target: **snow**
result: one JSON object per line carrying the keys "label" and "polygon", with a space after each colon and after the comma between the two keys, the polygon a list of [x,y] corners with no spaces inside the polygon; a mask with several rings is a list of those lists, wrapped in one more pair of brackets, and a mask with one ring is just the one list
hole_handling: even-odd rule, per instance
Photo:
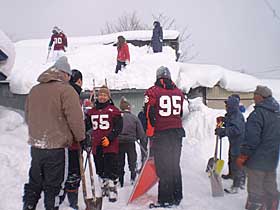
{"label": "snow", "polygon": [[[223,87],[229,90],[240,91],[252,91],[257,84],[266,84],[271,88],[276,99],[280,100],[279,80],[260,80],[249,75],[228,70],[220,66],[201,64],[186,64],[175,62],[175,52],[169,47],[164,47],[163,53],[156,54],[150,53],[147,47],[135,47],[129,44],[130,51],[132,56],[130,65],[118,75],[114,75],[114,70],[116,55],[116,48],[111,45],[102,45],[115,38],[115,34],[112,38],[96,37],[69,38],[70,46],[67,53],[72,68],[80,69],[83,73],[85,78],[84,87],[90,89],[92,78],[95,78],[97,85],[103,84],[106,77],[109,87],[113,89],[130,88],[147,88],[155,82],[155,71],[160,65],[165,65],[170,68],[173,80],[177,82],[178,86],[186,90],[199,86],[212,87],[218,83]],[[215,198],[211,196],[210,182],[205,170],[208,159],[213,156],[215,139],[214,132],[216,116],[224,115],[224,110],[211,109],[204,105],[201,98],[190,100],[190,104],[184,103],[183,125],[186,131],[186,136],[183,141],[181,163],[183,182],[183,191],[184,197],[180,206],[173,209],[206,210],[235,210],[244,209],[247,194],[245,189],[238,194]],[[0,173],[0,199],[0,209],[17,210],[22,208],[23,185],[28,181],[28,170],[30,166],[30,148],[27,142],[28,137],[27,126],[24,122],[23,113],[0,107],[0,159],[2,166]],[[35,83],[39,74],[53,64],[52,62],[46,63],[46,53],[48,40],[27,40],[15,43],[17,55],[14,70],[9,78],[11,88],[14,93],[26,94]],[[105,197],[102,209],[129,210],[148,209],[148,204],[157,200],[157,186],[153,187],[150,191],[134,203],[127,205],[128,200],[132,187],[129,183],[129,172],[127,167],[126,170],[124,188],[119,189],[119,200],[115,203],[109,203]],[[222,157],[227,164],[228,142],[226,137],[223,141]],[[85,208],[80,187],[79,202],[80,208]],[[66,200],[59,209],[63,210],[70,210]],[[247,116],[254,109],[251,105],[243,115]],[[42,198],[38,205],[37,210],[44,210]],[[223,181],[224,187],[230,187],[231,181]],[[226,163],[222,173],[228,173]],[[134,34],[135,38],[141,34]],[[140,150],[137,146],[138,154]]]}
{"label": "snow", "polygon": [[[153,54],[151,48],[147,46],[141,47],[137,47],[129,44],[131,59],[130,64],[121,72],[117,74],[114,73],[116,62],[117,51],[112,42],[116,42],[117,36],[123,34],[127,39],[142,40],[147,40],[151,38],[151,31],[130,31],[126,32],[100,36],[82,37],[68,37],[69,45],[66,55],[72,68],[80,69],[84,76],[84,80],[83,89],[91,89],[92,85],[92,79],[95,79],[96,86],[100,86],[104,84],[106,79],[110,89],[117,89],[134,88],[145,89],[151,86],[154,82],[156,69],[162,66],[166,66],[170,69],[173,80],[177,83],[179,87],[187,91],[191,88],[194,88],[199,86],[212,87],[218,84],[227,90],[244,92],[253,91],[258,84],[267,84],[279,98],[280,96],[280,91],[276,83],[280,81],[276,79],[273,84],[268,83],[255,77],[249,75],[226,69],[217,65],[184,63],[176,62],[175,52],[172,48],[165,46],[162,53]],[[15,46],[17,55],[12,74],[8,79],[10,82],[11,91],[20,94],[27,94],[31,88],[37,83],[37,79],[40,74],[49,67],[53,65],[52,54],[46,62],[48,39],[38,39],[36,40],[26,40],[15,43]],[[164,31],[165,38],[175,38],[179,35],[177,31]],[[111,43],[105,45],[103,43]]]}

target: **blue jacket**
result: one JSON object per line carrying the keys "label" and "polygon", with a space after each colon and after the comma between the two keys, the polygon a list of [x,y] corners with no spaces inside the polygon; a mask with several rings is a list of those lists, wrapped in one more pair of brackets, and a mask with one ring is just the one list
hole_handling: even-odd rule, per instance
{"label": "blue jacket", "polygon": [[225,131],[224,135],[228,137],[230,144],[230,155],[235,156],[241,155],[240,154],[240,146],[243,141],[244,141],[245,133],[245,121],[243,116],[239,109],[238,104],[234,107],[228,107],[227,109],[227,113],[225,116]]}
{"label": "blue jacket", "polygon": [[157,21],[155,21],[155,26],[153,30],[153,33],[151,43],[151,47],[152,45],[153,51],[154,53],[161,52],[162,52],[163,38],[163,34],[162,27],[161,27],[159,22]]}
{"label": "blue jacket", "polygon": [[264,171],[272,171],[276,170],[278,164],[279,154],[280,132],[280,119],[279,104],[273,97],[269,97],[260,103],[255,105],[254,110],[249,116],[247,120],[246,127],[245,140],[241,147],[241,153],[248,156],[249,158],[246,164],[247,167],[252,169]]}

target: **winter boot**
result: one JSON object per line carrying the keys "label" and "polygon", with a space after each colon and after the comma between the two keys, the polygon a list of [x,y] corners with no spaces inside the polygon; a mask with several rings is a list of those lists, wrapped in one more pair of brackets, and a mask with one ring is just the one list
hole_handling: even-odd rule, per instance
{"label": "winter boot", "polygon": [[67,192],[68,202],[69,200],[70,207],[76,210],[78,209],[78,192]]}
{"label": "winter boot", "polygon": [[109,183],[107,178],[103,178],[105,179],[99,177],[99,181],[101,186],[102,195],[103,197],[108,196],[108,191],[109,191],[108,187],[108,183]]}
{"label": "winter boot", "polygon": [[25,205],[24,203],[23,210],[35,210],[36,208],[36,206],[32,205],[26,203]]}
{"label": "winter boot", "polygon": [[229,194],[237,194],[238,192],[239,187],[234,187],[232,186],[228,189],[224,189],[225,192]]}
{"label": "winter boot", "polygon": [[109,199],[109,202],[113,202],[117,201],[117,195],[118,197],[116,183],[115,181],[110,179],[108,183],[109,191],[108,195]]}

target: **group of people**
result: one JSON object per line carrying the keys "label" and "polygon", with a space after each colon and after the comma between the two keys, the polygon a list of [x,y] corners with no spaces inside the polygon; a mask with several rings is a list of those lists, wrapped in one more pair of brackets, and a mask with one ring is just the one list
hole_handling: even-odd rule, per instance
{"label": "group of people", "polygon": [[279,193],[277,189],[276,173],[279,157],[280,129],[280,116],[279,103],[272,97],[272,92],[268,87],[259,85],[256,88],[254,92],[254,99],[255,105],[253,110],[245,122],[239,106],[240,98],[235,95],[229,96],[225,102],[226,106],[226,115],[222,119],[224,123],[224,127],[218,128],[215,129],[215,134],[221,137],[221,138],[227,136],[230,142],[229,153],[229,163],[230,173],[222,178],[227,178],[231,177],[233,179],[233,183],[230,189],[225,189],[226,192],[233,194],[238,192],[238,190],[242,185],[244,178],[244,170],[247,176],[247,186],[248,196],[245,208],[249,210],[277,210],[279,205]]}
{"label": "group of people", "polygon": [[[65,197],[68,197],[70,207],[78,210],[78,191],[81,178],[79,160],[81,153],[81,148],[89,139],[97,174],[100,182],[103,196],[108,196],[110,202],[115,202],[117,198],[117,183],[124,187],[124,175],[125,157],[127,153],[130,173],[130,181],[134,182],[137,175],[137,155],[135,145],[138,140],[142,150],[142,163],[146,153],[146,138],[150,139],[150,145],[155,163],[157,176],[159,177],[157,205],[161,207],[178,206],[183,198],[182,180],[180,164],[182,141],[185,134],[182,122],[184,95],[171,79],[171,74],[168,68],[162,66],[156,70],[156,80],[153,86],[146,90],[144,97],[144,107],[137,117],[131,113],[131,106],[127,99],[122,97],[119,108],[114,105],[109,88],[105,84],[98,89],[97,99],[93,101],[92,106],[83,113],[79,96],[82,90],[82,75],[80,71],[71,69],[66,56],[61,56],[54,65],[41,74],[38,78],[39,83],[32,88],[26,100],[25,118],[28,125],[29,137],[28,142],[31,146],[31,166],[29,172],[29,181],[24,185],[23,210],[35,210],[42,193],[44,191],[44,203],[46,210],[58,210]],[[245,170],[248,180],[248,198],[245,209],[252,210],[278,210],[279,194],[276,181],[276,172],[279,156],[280,118],[279,105],[273,97],[270,89],[265,86],[258,86],[254,92],[255,108],[245,123],[240,107],[240,98],[236,95],[232,95],[225,101],[226,109],[226,115],[222,119],[224,126],[215,129],[215,134],[221,137],[228,137],[230,144],[229,155],[230,175],[233,180],[232,188],[225,190],[232,194],[237,193],[239,188],[243,185]],[[117,66],[124,66],[128,62],[120,57]],[[118,48],[122,49],[125,38],[120,36]],[[116,68],[116,73],[121,69]]]}
{"label": "group of people", "polygon": [[[52,35],[49,44],[47,61],[52,48],[53,46],[53,61],[57,61],[61,56],[64,56],[68,46],[67,38],[65,34],[61,29],[56,26],[55,26],[52,31]],[[116,44],[117,48],[117,64],[115,70],[116,74],[124,68],[130,63],[130,55],[129,48],[125,39],[124,36],[118,36],[117,39],[118,40]],[[154,26],[153,33],[151,41],[151,45],[154,53],[162,52],[163,38],[163,33],[161,25],[160,27],[160,22],[156,21],[154,21],[153,26]]]}
{"label": "group of people", "polygon": [[[182,139],[184,132],[181,121],[183,97],[182,93],[171,80],[170,72],[167,67],[162,67],[157,70],[157,79],[154,86],[147,90],[145,94],[144,120],[141,120],[131,113],[131,104],[123,97],[120,103],[120,110],[114,105],[109,88],[105,85],[99,88],[97,98],[90,109],[83,113],[79,96],[82,90],[83,77],[80,71],[75,69],[71,70],[67,57],[63,56],[56,61],[54,65],[42,73],[38,78],[39,83],[32,88],[26,100],[25,118],[28,125],[29,137],[28,142],[31,146],[31,164],[29,172],[29,181],[24,185],[23,210],[34,210],[41,196],[41,192],[44,192],[44,205],[47,210],[58,210],[61,203],[67,197],[71,208],[78,209],[78,192],[81,178],[79,160],[81,149],[87,140],[86,135],[90,131],[91,150],[93,155],[96,172],[100,180],[103,196],[109,196],[109,201],[113,202],[117,200],[117,182],[122,188],[124,184],[124,176],[125,154],[127,154],[130,172],[131,183],[135,181],[137,169],[136,167],[137,157],[135,146],[137,140],[143,149],[142,158],[143,162],[146,154],[146,133],[152,140],[152,145],[158,175],[160,179],[158,201],[163,205],[179,205],[182,198],[182,186],[180,166],[179,167]],[[166,146],[171,139],[176,143]],[[173,106],[167,107],[163,104],[169,103]]]}

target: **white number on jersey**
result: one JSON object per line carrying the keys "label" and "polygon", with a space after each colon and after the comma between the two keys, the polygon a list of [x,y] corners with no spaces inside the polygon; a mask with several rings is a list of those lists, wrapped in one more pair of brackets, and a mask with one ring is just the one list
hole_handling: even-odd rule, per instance
{"label": "white number on jersey", "polygon": [[106,130],[110,128],[110,124],[108,120],[109,119],[109,115],[107,114],[102,114],[100,115],[91,115],[91,119],[92,125],[93,130],[97,130],[98,128],[102,130]]}
{"label": "white number on jersey", "polygon": [[181,112],[181,97],[179,96],[171,96],[171,97],[167,95],[164,95],[159,98],[159,108],[160,106],[159,115],[166,117],[172,115],[179,115]]}
{"label": "white number on jersey", "polygon": [[54,43],[57,44],[62,44],[62,38],[60,37],[55,37],[54,39]]}

